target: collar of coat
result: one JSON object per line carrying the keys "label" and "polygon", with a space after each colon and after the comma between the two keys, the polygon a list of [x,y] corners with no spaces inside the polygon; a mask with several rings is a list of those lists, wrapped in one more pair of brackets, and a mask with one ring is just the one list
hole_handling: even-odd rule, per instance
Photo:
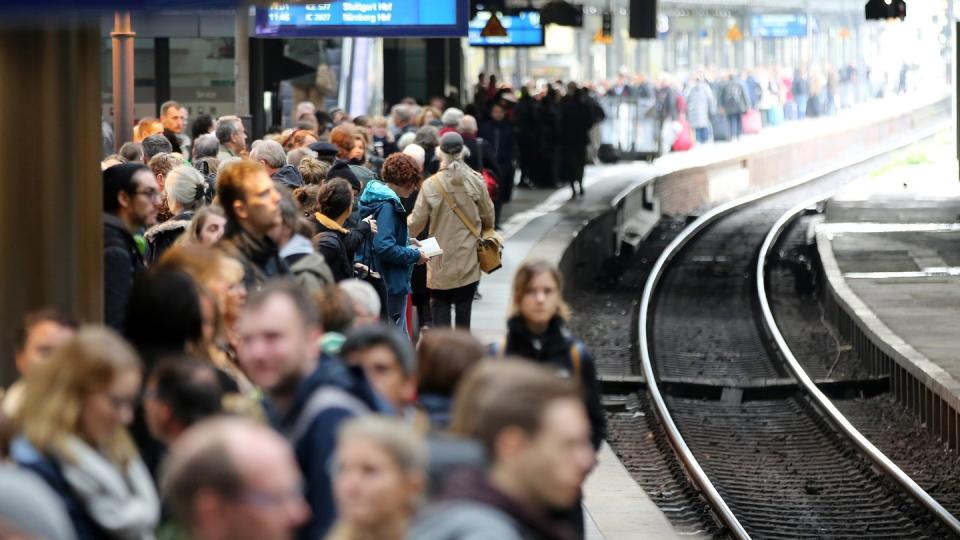
{"label": "collar of coat", "polygon": [[348,234],[349,231],[333,220],[320,212],[316,212],[315,217],[319,223],[328,229],[339,232],[343,234]]}

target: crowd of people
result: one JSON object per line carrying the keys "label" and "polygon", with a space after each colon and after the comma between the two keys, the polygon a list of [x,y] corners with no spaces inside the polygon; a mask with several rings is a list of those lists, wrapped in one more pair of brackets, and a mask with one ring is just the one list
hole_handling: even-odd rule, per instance
{"label": "crowd of people", "polygon": [[507,123],[507,97],[492,95],[482,107],[465,110],[400,103],[385,117],[347,119],[342,111],[324,112],[305,102],[297,107],[297,124],[249,144],[239,117],[194,118],[187,133],[186,111],[175,102],[162,104],[160,118],[140,121],[133,140],[103,159],[104,325],[81,323],[53,308],[29,313],[18,331],[15,360],[20,379],[4,392],[0,420],[0,485],[15,487],[16,497],[0,495],[0,537],[58,539],[334,539],[583,538],[582,487],[607,431],[594,360],[586,346],[570,332],[560,272],[548,262],[527,260],[514,275],[505,335],[494,343],[480,343],[470,332],[472,307],[482,273],[477,246],[483,241],[503,245],[496,229],[504,170],[513,165],[499,151],[513,145]]}

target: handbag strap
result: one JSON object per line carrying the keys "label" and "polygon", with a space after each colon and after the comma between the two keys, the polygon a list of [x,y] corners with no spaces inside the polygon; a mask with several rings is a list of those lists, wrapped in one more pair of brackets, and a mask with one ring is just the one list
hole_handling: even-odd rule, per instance
{"label": "handbag strap", "polygon": [[465,226],[478,240],[482,240],[480,232],[469,221],[461,209],[454,201],[442,184],[442,180],[438,177],[436,180],[437,186],[447,205],[451,207],[454,212]]}

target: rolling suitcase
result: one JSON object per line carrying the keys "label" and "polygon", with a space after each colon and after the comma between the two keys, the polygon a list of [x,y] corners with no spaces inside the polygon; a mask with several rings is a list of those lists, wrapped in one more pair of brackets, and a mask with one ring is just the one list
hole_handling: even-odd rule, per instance
{"label": "rolling suitcase", "polygon": [[729,122],[726,116],[721,114],[715,114],[711,118],[713,137],[713,141],[728,141],[731,139],[731,135]]}

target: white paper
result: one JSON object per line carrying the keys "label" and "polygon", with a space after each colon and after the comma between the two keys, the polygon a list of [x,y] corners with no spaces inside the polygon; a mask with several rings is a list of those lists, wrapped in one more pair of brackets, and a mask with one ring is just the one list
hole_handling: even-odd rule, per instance
{"label": "white paper", "polygon": [[440,247],[435,237],[431,237],[420,241],[420,248],[424,251],[428,258],[432,258],[443,254],[443,251]]}

